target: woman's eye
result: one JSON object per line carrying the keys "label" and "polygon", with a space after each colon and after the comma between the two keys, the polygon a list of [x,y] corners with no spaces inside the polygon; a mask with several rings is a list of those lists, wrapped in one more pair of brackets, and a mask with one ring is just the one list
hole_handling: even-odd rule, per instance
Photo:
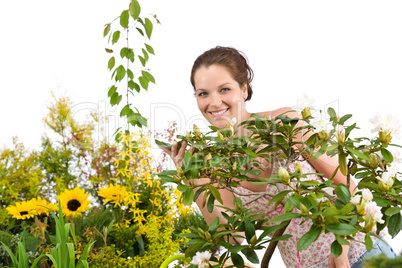
{"label": "woman's eye", "polygon": [[223,88],[221,91],[223,92],[230,91],[230,89],[228,88]]}
{"label": "woman's eye", "polygon": [[206,96],[208,94],[206,92],[202,92],[197,95],[201,97],[203,96]]}

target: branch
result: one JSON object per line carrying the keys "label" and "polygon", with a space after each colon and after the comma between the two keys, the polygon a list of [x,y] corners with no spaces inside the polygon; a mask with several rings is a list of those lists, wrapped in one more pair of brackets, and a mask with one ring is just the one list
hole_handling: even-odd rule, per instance
{"label": "branch", "polygon": [[[271,241],[263,257],[261,264],[261,268],[267,268],[269,267],[269,263],[272,256],[279,241],[277,240],[275,241]],[[276,231],[272,237],[272,239],[273,239],[280,236],[284,233],[290,222],[289,220],[286,225],[280,229]]]}

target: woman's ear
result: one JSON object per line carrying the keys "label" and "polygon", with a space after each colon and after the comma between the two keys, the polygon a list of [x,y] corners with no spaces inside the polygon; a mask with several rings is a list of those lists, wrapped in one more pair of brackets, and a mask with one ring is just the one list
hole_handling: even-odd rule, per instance
{"label": "woman's ear", "polygon": [[245,100],[248,96],[247,83],[244,83],[244,84],[241,89],[242,91],[242,98]]}

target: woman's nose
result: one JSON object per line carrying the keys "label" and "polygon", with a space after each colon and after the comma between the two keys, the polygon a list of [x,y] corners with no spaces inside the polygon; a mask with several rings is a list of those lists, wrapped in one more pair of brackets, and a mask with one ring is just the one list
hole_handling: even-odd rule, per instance
{"label": "woman's nose", "polygon": [[222,104],[222,100],[221,100],[220,96],[217,95],[217,94],[213,94],[211,95],[210,104],[212,106],[218,106]]}

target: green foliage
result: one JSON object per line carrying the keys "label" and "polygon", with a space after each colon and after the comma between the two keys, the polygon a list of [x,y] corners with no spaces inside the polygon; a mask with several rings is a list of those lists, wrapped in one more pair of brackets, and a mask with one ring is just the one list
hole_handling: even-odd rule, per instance
{"label": "green foliage", "polygon": [[375,268],[379,267],[388,268],[394,268],[401,267],[402,265],[402,257],[401,255],[397,256],[394,258],[390,258],[388,257],[384,254],[368,257],[363,260],[364,267],[367,268]]}
{"label": "green foliage", "polygon": [[[270,221],[269,224],[276,224],[267,229],[264,224],[264,217],[248,218],[244,205],[235,202],[234,209],[224,207],[228,214],[221,212],[229,224],[220,224],[221,231],[215,233],[208,230],[216,230],[217,222],[213,221],[206,229],[191,229],[196,233],[187,235],[190,239],[185,255],[192,257],[196,252],[208,251],[214,245],[219,244],[227,250],[219,260],[221,266],[228,257],[238,267],[244,267],[243,261],[236,252],[242,251],[251,263],[259,263],[254,250],[263,248],[263,243],[290,238],[282,235],[290,220],[297,218],[310,219],[313,223],[310,230],[298,240],[297,250],[307,249],[322,233],[333,233],[336,239],[331,246],[332,255],[339,256],[342,252],[342,245],[347,245],[359,231],[366,234],[364,243],[368,250],[372,248],[372,236],[377,236],[381,230],[387,226],[390,233],[393,237],[399,233],[402,228],[401,219],[401,182],[396,172],[392,174],[394,157],[389,150],[389,146],[402,147],[390,143],[392,130],[380,132],[378,136],[372,139],[364,138],[351,138],[350,132],[357,128],[355,123],[349,126],[345,125],[351,114],[339,118],[333,108],[328,108],[331,130],[316,130],[319,126],[314,126],[311,115],[301,118],[290,117],[285,113],[271,119],[254,114],[251,119],[240,124],[253,134],[245,137],[236,135],[232,125],[227,125],[226,130],[210,126],[211,131],[205,134],[201,133],[197,126],[185,136],[178,136],[180,142],[186,141],[193,149],[185,152],[181,167],[171,171],[164,171],[159,175],[167,182],[176,183],[183,196],[181,200],[185,203],[190,203],[204,193],[203,205],[211,212],[217,201],[222,204],[219,189],[225,189],[236,194],[236,189],[242,180],[258,184],[270,184],[278,189],[279,194],[272,196],[265,192],[252,197],[249,203],[267,194],[270,198],[269,204],[282,205],[285,212]],[[304,174],[297,161],[301,159],[315,159],[325,154],[331,157],[337,156],[339,165],[329,179],[322,182],[310,180],[308,176],[313,174]],[[243,238],[247,241],[247,245],[230,245],[220,233],[230,234],[244,232]],[[264,165],[272,165],[278,161],[282,164],[277,173],[268,178],[259,177]],[[346,183],[335,185],[331,179],[339,169],[346,177]],[[352,195],[349,189],[351,176],[359,179],[356,192]],[[210,181],[200,185],[192,185],[191,180],[208,177]],[[367,191],[373,195],[372,200],[365,200]],[[263,234],[257,238],[255,230],[264,230]],[[169,147],[170,145],[157,141],[160,146]],[[365,212],[365,206],[371,206],[371,212]],[[279,230],[271,239],[266,237]],[[371,232],[376,225],[376,233]],[[263,267],[268,264],[263,260]],[[332,191],[335,195],[327,194]],[[294,171],[289,170],[292,165]],[[362,145],[365,140],[368,144]]]}
{"label": "green foliage", "polygon": [[[149,83],[155,84],[155,79],[147,67],[150,56],[155,54],[154,49],[146,42],[150,41],[153,31],[153,24],[151,20],[160,23],[155,15],[151,16],[142,15],[140,5],[137,0],[131,0],[127,10],[122,11],[119,17],[112,22],[105,25],[103,36],[108,38],[108,42],[113,48],[106,48],[106,52],[112,54],[108,61],[107,67],[112,73],[111,78],[113,82],[108,91],[108,96],[110,99],[110,105],[115,106],[121,104],[124,95],[125,101],[125,105],[120,112],[120,116],[126,118],[128,124],[140,127],[147,125],[147,119],[143,117],[137,109],[132,107],[129,95],[135,96],[135,92],[139,93],[143,90],[148,90]],[[134,46],[132,41],[137,42]],[[140,60],[137,63],[136,59]]]}
{"label": "green foliage", "polygon": [[0,152],[0,187],[2,191],[0,195],[0,208],[3,209],[12,203],[18,200],[30,199],[37,196],[41,187],[43,186],[43,176],[42,171],[38,166],[38,154],[35,152],[31,152],[26,149],[23,144],[19,142],[17,138],[13,138],[13,148],[3,148]]}
{"label": "green foliage", "polygon": [[14,255],[13,253],[10,249],[5,243],[1,242],[3,246],[8,253],[12,261],[12,268],[28,268],[28,267],[32,268],[36,267],[40,260],[43,256],[43,254],[38,257],[34,260],[33,259],[32,265],[29,265],[28,260],[28,259],[24,244],[23,242],[18,242],[16,253]]}

